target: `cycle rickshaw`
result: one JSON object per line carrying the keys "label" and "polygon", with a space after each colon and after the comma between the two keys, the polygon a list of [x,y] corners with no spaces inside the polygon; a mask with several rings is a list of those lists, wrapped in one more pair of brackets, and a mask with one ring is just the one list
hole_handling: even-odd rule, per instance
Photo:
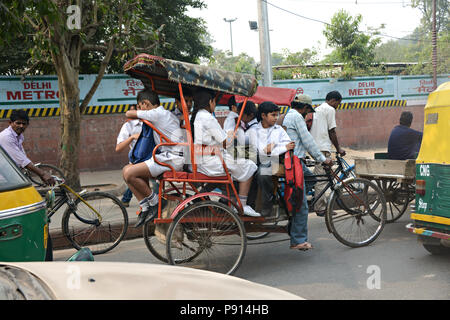
{"label": "cycle rickshaw", "polygon": [[[266,220],[264,217],[253,217],[245,216],[235,187],[219,148],[193,144],[189,119],[189,113],[183,94],[186,89],[193,91],[198,87],[204,87],[216,91],[218,95],[227,94],[243,96],[244,100],[234,133],[236,133],[248,99],[257,91],[257,80],[251,75],[229,72],[144,54],[140,54],[124,65],[125,73],[141,81],[145,87],[160,95],[171,97],[180,97],[187,139],[185,143],[174,143],[149,122],[143,120],[161,136],[161,143],[153,150],[153,157],[160,146],[183,145],[186,152],[184,156],[191,162],[192,170],[179,172],[169,165],[155,160],[159,165],[167,166],[170,170],[158,177],[159,191],[158,217],[152,222],[148,222],[143,226],[144,237],[147,247],[156,258],[167,263],[231,274],[238,269],[246,252],[247,240],[247,232],[270,232],[287,233],[289,228]],[[382,193],[377,186],[365,179],[356,179],[342,180],[334,171],[330,171],[331,183],[333,190],[325,219],[329,231],[334,233],[339,232],[338,240],[347,239],[345,244],[355,247],[364,246],[375,240],[380,233],[384,224],[386,212],[386,204]],[[212,177],[198,173],[195,155],[199,154],[217,155],[221,160],[225,175]],[[359,233],[365,239],[351,240],[355,233]],[[345,228],[337,227],[345,220],[351,223]],[[283,198],[278,196],[279,208],[284,207]],[[290,216],[280,214],[278,219],[286,221]],[[162,199],[167,200],[169,204],[162,210]],[[274,178],[283,183],[283,175]],[[216,191],[217,186],[222,187],[222,192]]]}

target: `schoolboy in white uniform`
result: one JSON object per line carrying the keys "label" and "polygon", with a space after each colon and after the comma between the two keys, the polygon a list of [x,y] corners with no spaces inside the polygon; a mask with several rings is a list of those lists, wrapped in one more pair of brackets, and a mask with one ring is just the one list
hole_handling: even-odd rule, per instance
{"label": "schoolboy in white uniform", "polygon": [[[295,144],[281,126],[276,124],[279,116],[280,108],[272,102],[264,102],[258,106],[258,117],[260,121],[255,130],[251,133],[250,142],[255,143],[258,151],[258,170],[256,174],[256,180],[252,183],[257,184],[261,191],[262,205],[261,215],[267,217],[272,216],[273,198],[273,186],[272,175],[278,171],[279,157],[289,150],[294,150]],[[257,192],[251,192],[251,196],[249,201],[253,206],[255,201]],[[252,186],[253,190],[257,191],[256,187]]]}
{"label": "schoolboy in white uniform", "polygon": [[[124,123],[121,128],[118,136],[116,142],[116,146],[115,151],[120,152],[124,150],[129,146],[129,149],[132,150],[142,130],[142,123],[139,119],[130,120],[130,119]],[[121,200],[123,205],[128,208],[132,197],[132,192],[128,187],[124,193]],[[137,109],[136,105],[131,105],[129,110],[135,110]]]}
{"label": "schoolboy in white uniform", "polygon": [[[194,143],[198,145],[213,146],[217,146],[221,149],[224,160],[229,171],[232,177],[239,182],[239,198],[242,204],[245,215],[254,216],[260,216],[260,214],[254,211],[251,207],[247,205],[247,197],[253,176],[257,169],[256,164],[250,160],[241,158],[234,160],[232,155],[222,148],[225,141],[230,145],[232,135],[225,133],[217,120],[212,114],[214,111],[216,104],[214,91],[206,89],[201,89],[194,93],[194,108],[191,119],[191,128],[193,129]],[[209,176],[221,176],[225,175],[223,166],[219,156],[203,155],[201,156],[196,156],[197,168],[198,172],[202,173]]]}
{"label": "schoolboy in white uniform", "polygon": [[[158,196],[153,191],[149,185],[149,179],[154,179],[171,168],[157,164],[153,157],[144,162],[124,167],[123,172],[124,179],[138,200],[142,209],[135,227],[138,227],[147,221],[154,219],[157,213]],[[164,135],[174,142],[185,142],[183,131],[180,127],[180,120],[174,113],[167,110],[162,106],[158,106],[160,102],[157,94],[150,92],[151,99],[150,102],[157,107],[151,110],[132,110],[127,111],[126,116],[132,119],[140,119],[149,121]],[[170,165],[177,171],[182,171],[184,162],[183,151],[183,146],[162,146],[156,151],[158,152],[155,156],[159,161]],[[157,146],[160,142],[160,138],[158,133],[154,131],[154,138]]]}

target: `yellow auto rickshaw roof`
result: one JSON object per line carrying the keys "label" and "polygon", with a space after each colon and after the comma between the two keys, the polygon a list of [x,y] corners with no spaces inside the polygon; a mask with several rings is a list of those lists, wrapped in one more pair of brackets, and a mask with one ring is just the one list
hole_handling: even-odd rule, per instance
{"label": "yellow auto rickshaw roof", "polygon": [[433,108],[434,107],[450,107],[450,81],[449,81],[442,84],[434,91],[429,94],[427,102],[425,109]]}
{"label": "yellow auto rickshaw roof", "polygon": [[418,158],[417,157],[416,163],[425,163],[450,164],[450,81],[442,84],[434,91],[430,93],[424,110],[425,114],[424,119],[424,129],[422,142]]}

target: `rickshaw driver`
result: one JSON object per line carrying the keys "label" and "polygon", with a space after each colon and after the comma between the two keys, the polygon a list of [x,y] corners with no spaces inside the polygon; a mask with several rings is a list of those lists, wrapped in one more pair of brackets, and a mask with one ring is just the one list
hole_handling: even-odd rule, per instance
{"label": "rickshaw driver", "polygon": [[25,168],[37,174],[41,179],[44,182],[48,185],[54,185],[56,180],[47,172],[35,166],[31,160],[27,156],[23,147],[24,133],[29,124],[29,118],[25,110],[13,110],[11,113],[8,127],[0,132],[0,144],[8,154],[20,168]]}
{"label": "rickshaw driver", "polygon": [[[332,166],[332,160],[325,157],[319,149],[307,128],[306,123],[304,118],[308,112],[312,109],[312,100],[309,95],[297,94],[291,104],[291,108],[286,115],[283,121],[283,126],[291,139],[295,142],[294,154],[301,159],[305,158],[306,152],[310,153],[316,161],[328,166]],[[303,201],[299,212],[295,212],[292,219],[290,234],[291,241],[290,248],[293,249],[306,250],[314,248],[307,240],[307,223],[309,210],[306,195],[306,187],[303,190]],[[304,174],[310,173],[303,160],[302,163]]]}
{"label": "rickshaw driver", "polygon": [[[123,169],[123,176],[125,181],[139,202],[141,209],[135,228],[141,226],[144,222],[153,220],[157,216],[158,195],[154,193],[149,183],[149,179],[154,179],[166,171],[171,169],[166,166],[162,166],[156,163],[153,157],[144,162],[126,165]],[[141,119],[150,121],[161,133],[173,141],[178,143],[185,142],[184,134],[180,126],[180,119],[172,112],[159,105],[160,102],[157,94],[146,90],[151,98],[150,101],[153,105],[159,106],[150,110],[130,110],[125,113],[127,117],[133,119]],[[163,146],[156,150],[160,152],[155,155],[160,162],[169,164],[177,171],[181,171],[184,165],[183,146]],[[160,136],[154,131],[154,138],[157,146],[160,142]],[[181,109],[181,105],[177,105],[177,108]]]}

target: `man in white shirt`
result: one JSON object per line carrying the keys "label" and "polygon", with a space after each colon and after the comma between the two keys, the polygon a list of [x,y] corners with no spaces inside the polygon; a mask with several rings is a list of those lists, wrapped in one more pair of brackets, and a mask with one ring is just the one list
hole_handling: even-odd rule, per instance
{"label": "man in white shirt", "polygon": [[[332,146],[333,144],[336,150],[341,156],[345,156],[345,152],[339,145],[339,144],[335,129],[336,127],[336,122],[335,118],[336,110],[342,100],[341,94],[337,91],[332,91],[327,94],[325,102],[314,109],[313,120],[310,132],[319,148],[326,158],[331,158]],[[317,202],[314,208],[318,216],[324,216],[326,209],[327,200],[329,191],[328,190]],[[322,175],[326,174],[322,165],[317,163],[314,170],[314,175]],[[315,186],[315,193],[319,194],[324,187],[326,186],[327,182],[318,182]]]}

